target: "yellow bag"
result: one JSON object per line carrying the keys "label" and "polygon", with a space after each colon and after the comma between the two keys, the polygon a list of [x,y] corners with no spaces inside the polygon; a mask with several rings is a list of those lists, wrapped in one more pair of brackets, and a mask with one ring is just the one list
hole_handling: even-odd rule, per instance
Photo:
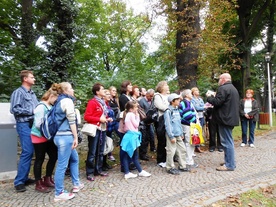
{"label": "yellow bag", "polygon": [[190,140],[190,144],[193,145],[197,145],[204,144],[204,139],[202,133],[202,128],[200,124],[196,123],[191,123],[190,126],[190,134],[191,132]]}

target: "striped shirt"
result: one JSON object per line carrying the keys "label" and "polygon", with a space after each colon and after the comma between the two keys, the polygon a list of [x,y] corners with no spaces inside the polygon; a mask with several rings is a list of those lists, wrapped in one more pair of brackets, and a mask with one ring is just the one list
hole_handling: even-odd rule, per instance
{"label": "striped shirt", "polygon": [[11,102],[10,111],[14,116],[17,122],[27,122],[34,119],[34,110],[35,108],[38,104],[39,103],[35,94],[32,90],[28,90],[22,86],[21,86],[12,93],[11,98]]}

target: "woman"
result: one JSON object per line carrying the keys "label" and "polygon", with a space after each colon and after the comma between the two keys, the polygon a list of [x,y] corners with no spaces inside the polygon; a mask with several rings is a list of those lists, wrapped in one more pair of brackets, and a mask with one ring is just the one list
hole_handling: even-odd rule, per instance
{"label": "woman", "polygon": [[122,82],[121,87],[121,94],[119,98],[119,102],[120,110],[121,112],[125,110],[125,106],[127,102],[131,100],[130,98],[130,94],[132,91],[132,87],[133,87],[130,81],[127,80],[127,81]]}
{"label": "woman", "polygon": [[99,83],[93,84],[92,91],[94,97],[88,102],[84,116],[84,120],[89,123],[97,126],[96,137],[88,136],[88,150],[86,162],[86,175],[88,181],[93,181],[95,180],[94,176],[100,175],[101,176],[107,176],[109,175],[102,170],[103,164],[103,155],[105,143],[106,135],[107,122],[111,122],[113,118],[108,118],[108,111],[105,103],[103,99],[105,95],[105,91],[103,85]]}
{"label": "woman", "polygon": [[[54,201],[59,201],[68,200],[74,198],[74,194],[80,191],[84,186],[79,180],[79,158],[76,149],[78,145],[78,141],[76,121],[76,116],[74,104],[74,91],[70,83],[66,82],[59,83],[58,92],[59,96],[56,105],[56,109],[55,113],[57,122],[60,126],[54,138],[54,142],[57,147],[58,151],[58,160],[55,175],[55,196]],[[64,192],[64,180],[65,172],[70,159],[70,165],[71,177],[73,185],[72,193]]]}
{"label": "woman", "polygon": [[[31,137],[35,152],[35,160],[33,170],[34,168],[34,174],[36,182],[35,190],[45,193],[52,191],[47,187],[54,187],[55,184],[52,178],[52,174],[54,169],[57,158],[57,148],[52,139],[49,142],[46,138],[41,135],[40,128],[43,118],[48,111],[54,104],[58,97],[57,88],[58,84],[54,83],[51,87],[42,97],[41,102],[37,106],[34,111],[34,122],[31,131]],[[46,152],[49,158],[46,167],[46,175],[43,182],[41,175],[42,169],[42,165],[44,161]]]}
{"label": "woman", "polygon": [[181,123],[183,128],[184,136],[184,143],[186,147],[186,160],[187,166],[189,169],[198,167],[198,164],[195,163],[193,159],[193,155],[195,147],[190,144],[190,135],[191,137],[190,128],[190,124],[192,123],[196,123],[197,119],[196,117],[196,113],[194,107],[193,107],[191,102],[192,98],[192,94],[190,89],[185,89],[182,93],[181,95],[183,100],[180,102],[179,109],[180,114],[181,118]]}
{"label": "woman", "polygon": [[[169,89],[169,87],[166,81],[162,81],[157,84],[156,90],[157,94],[156,92],[153,99],[154,106],[158,109],[158,121],[162,115],[163,116],[164,113],[167,108],[168,108],[169,104],[167,97],[170,92]],[[166,144],[166,140],[165,133],[157,133],[157,141],[158,139],[157,148],[157,164],[161,167],[166,167],[166,148],[165,150]],[[158,122],[156,122],[155,125],[155,129],[159,128],[158,127]]]}
{"label": "woman", "polygon": [[[195,109],[197,114],[197,118],[198,118],[203,131],[203,129],[205,124],[204,116],[203,112],[205,108],[205,105],[203,99],[200,97],[199,90],[197,87],[193,87],[191,90],[192,96],[193,96],[191,102]],[[195,151],[200,153],[203,152],[200,148],[200,145],[196,145],[195,147]]]}
{"label": "woman", "polygon": [[248,89],[247,91],[246,89],[246,94],[245,98],[240,101],[240,116],[242,131],[242,142],[240,146],[243,147],[247,144],[247,135],[248,125],[249,127],[249,140],[248,142],[250,147],[254,148],[255,147],[254,142],[254,133],[256,125],[257,120],[258,122],[259,114],[259,109],[257,101],[253,98],[254,94],[254,92],[252,89]]}

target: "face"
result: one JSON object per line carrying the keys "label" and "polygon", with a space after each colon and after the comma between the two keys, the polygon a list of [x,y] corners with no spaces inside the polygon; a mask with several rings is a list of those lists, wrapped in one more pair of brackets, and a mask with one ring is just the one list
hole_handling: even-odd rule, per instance
{"label": "face", "polygon": [[97,96],[101,98],[105,97],[105,91],[103,86],[101,86],[99,91],[96,92]]}
{"label": "face", "polygon": [[218,84],[221,85],[225,84],[224,83],[224,79],[223,76],[220,76]]}
{"label": "face", "polygon": [[153,98],[154,96],[154,93],[148,93],[147,92],[146,97],[150,102]]}
{"label": "face", "polygon": [[116,97],[117,93],[117,92],[116,88],[111,88],[110,93],[112,97]]}
{"label": "face", "polygon": [[193,93],[195,96],[199,96],[199,90],[197,89],[196,88],[193,92]]}
{"label": "face", "polygon": [[189,100],[191,100],[193,96],[192,95],[191,91],[189,91],[186,96],[185,98]]}
{"label": "face", "polygon": [[35,83],[35,79],[33,74],[29,73],[27,77],[24,77],[24,82],[25,82],[30,85],[34,85]]}
{"label": "face", "polygon": [[111,99],[111,94],[108,89],[107,91],[106,89],[105,93],[105,97],[103,98],[107,101],[110,101]]}
{"label": "face", "polygon": [[167,84],[166,83],[163,87],[162,93],[167,94],[171,93],[170,92],[169,89],[169,85]]}
{"label": "face", "polygon": [[145,96],[147,92],[145,88],[141,88],[141,96]]}
{"label": "face", "polygon": [[253,97],[252,93],[248,92],[246,92],[246,97],[247,99],[251,99]]}
{"label": "face", "polygon": [[134,94],[137,98],[140,94],[139,89],[137,87],[136,89],[135,87],[133,95]]}
{"label": "face", "polygon": [[66,94],[67,94],[71,96],[74,96],[74,90],[71,85],[72,84],[68,84],[68,87],[66,91],[65,90]]}
{"label": "face", "polygon": [[131,92],[132,90],[132,86],[133,88],[132,84],[129,84],[127,87],[127,92]]}
{"label": "face", "polygon": [[174,99],[172,102],[172,106],[179,106],[180,102],[180,99]]}

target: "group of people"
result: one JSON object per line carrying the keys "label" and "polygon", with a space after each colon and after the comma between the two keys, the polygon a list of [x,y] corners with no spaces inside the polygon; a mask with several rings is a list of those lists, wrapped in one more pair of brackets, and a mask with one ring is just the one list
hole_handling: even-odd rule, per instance
{"label": "group of people", "polygon": [[[108,176],[107,172],[111,167],[106,160],[116,161],[112,153],[104,155],[106,136],[112,137],[114,131],[120,138],[120,154],[121,170],[124,174],[125,179],[139,177],[150,177],[150,173],[142,169],[139,159],[149,161],[148,148],[153,152],[157,153],[156,159],[158,166],[166,168],[168,173],[177,175],[181,172],[188,172],[193,168],[197,168],[198,164],[194,162],[194,151],[201,151],[200,146],[195,146],[190,143],[190,123],[198,123],[203,127],[207,121],[210,138],[209,151],[213,152],[217,147],[220,152],[224,151],[224,163],[215,169],[219,171],[232,171],[236,168],[234,146],[232,131],[235,126],[239,125],[239,116],[242,124],[242,147],[247,143],[247,130],[248,122],[250,131],[249,142],[250,147],[254,147],[254,131],[258,113],[258,106],[253,98],[253,90],[246,90],[246,97],[240,101],[238,92],[231,82],[231,77],[229,73],[225,73],[219,76],[219,86],[216,93],[206,93],[206,104],[200,96],[198,88],[186,89],[179,94],[170,92],[167,81],[160,81],[157,85],[156,90],[140,88],[129,81],[124,81],[121,85],[119,97],[117,93],[117,89],[113,86],[106,90],[101,83],[94,84],[92,88],[93,99],[89,100],[83,117],[84,121],[97,127],[95,136],[88,136],[88,149],[86,161],[86,177],[88,181],[94,181],[96,176]],[[25,70],[20,73],[22,86],[15,90],[11,97],[11,110],[16,120],[16,128],[19,135],[22,151],[18,165],[18,172],[13,184],[17,192],[22,192],[26,190],[25,185],[36,183],[36,190],[42,192],[49,192],[51,188],[55,188],[55,201],[72,199],[84,186],[79,180],[79,158],[76,149],[78,145],[77,125],[78,121],[74,103],[74,91],[70,83],[66,82],[55,84],[44,94],[40,103],[31,88],[35,81],[32,71]],[[56,107],[56,116],[60,127],[55,137],[49,141],[41,134],[39,127],[44,116],[55,103]],[[73,185],[72,192],[65,192],[64,187],[64,177],[68,162]],[[157,109],[157,120],[153,122],[148,122],[146,114],[149,109],[153,107]],[[30,169],[33,152],[35,152],[34,172],[35,181],[28,177]],[[42,165],[47,152],[49,159],[46,168],[46,175],[42,178]],[[56,162],[58,160],[53,180],[52,176]],[[138,175],[129,171],[138,170]],[[175,160],[179,165],[177,169],[175,166]],[[157,144],[155,144],[155,133],[157,138]]]}

